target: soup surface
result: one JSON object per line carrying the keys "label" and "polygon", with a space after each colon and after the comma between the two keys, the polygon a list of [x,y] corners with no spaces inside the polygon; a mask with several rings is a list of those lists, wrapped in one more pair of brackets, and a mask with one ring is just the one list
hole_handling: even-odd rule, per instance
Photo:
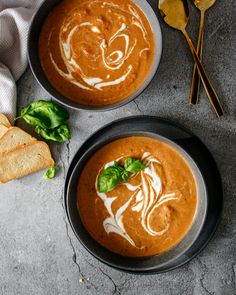
{"label": "soup surface", "polygon": [[121,101],[135,92],[144,81],[153,63],[155,44],[151,27],[146,17],[139,7],[130,0],[64,0],[49,14],[44,24],[40,35],[39,44],[39,50],[41,65],[50,83],[61,93],[72,100],[87,105],[106,105]]}
{"label": "soup surface", "polygon": [[[86,164],[80,177],[77,190],[77,206],[83,223],[86,229],[95,240],[108,249],[121,255],[134,257],[143,256],[149,256],[159,254],[169,249],[182,240],[190,228],[194,218],[197,205],[197,188],[193,174],[188,164],[179,152],[167,143],[149,137],[137,136],[132,136],[116,140],[104,146],[95,153]],[[131,176],[129,183],[122,182],[109,193],[100,193],[98,189],[98,176],[103,169],[113,164],[115,160],[122,164],[127,157],[131,157],[142,160],[147,166],[144,170]]]}

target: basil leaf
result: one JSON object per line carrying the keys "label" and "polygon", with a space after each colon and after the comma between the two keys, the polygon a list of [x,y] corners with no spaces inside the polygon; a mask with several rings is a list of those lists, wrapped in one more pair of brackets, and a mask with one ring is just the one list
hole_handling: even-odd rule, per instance
{"label": "basil leaf", "polygon": [[56,174],[56,167],[54,166],[55,167],[51,167],[44,173],[43,178],[46,180],[50,180],[54,178]]}
{"label": "basil leaf", "polygon": [[146,165],[141,162],[140,160],[129,157],[125,160],[124,167],[126,171],[132,173],[136,173],[146,168]]}
{"label": "basil leaf", "polygon": [[107,168],[102,171],[98,178],[98,188],[100,193],[106,193],[112,191],[119,183],[121,181],[129,182],[130,180],[130,173],[136,173],[146,168],[146,165],[141,162],[140,160],[134,159],[130,157],[125,160],[124,167],[120,165],[116,160],[114,163],[114,165]]}
{"label": "basil leaf", "polygon": [[20,116],[16,119],[22,118],[29,124],[34,126],[38,126],[45,129],[50,129],[55,128],[65,123],[65,121],[69,119],[69,115],[67,111],[65,109],[58,105],[54,103],[49,101],[40,100],[34,102],[27,106],[22,109],[21,112]]}
{"label": "basil leaf", "polygon": [[123,171],[121,175],[122,178],[126,183],[130,181],[130,177],[128,172],[124,170]]}
{"label": "basil leaf", "polygon": [[99,176],[98,181],[98,188],[100,193],[106,193],[111,191],[118,185],[122,178],[120,168],[114,165],[115,166],[111,166],[103,170]]}
{"label": "basil leaf", "polygon": [[115,167],[121,172],[119,173],[123,173],[125,171],[123,167],[116,161],[114,163],[114,167]]}
{"label": "basil leaf", "polygon": [[59,143],[61,143],[70,139],[71,138],[71,134],[69,128],[67,124],[65,124],[53,129],[44,129],[39,126],[36,126],[35,131],[42,137],[47,140],[50,140]]}

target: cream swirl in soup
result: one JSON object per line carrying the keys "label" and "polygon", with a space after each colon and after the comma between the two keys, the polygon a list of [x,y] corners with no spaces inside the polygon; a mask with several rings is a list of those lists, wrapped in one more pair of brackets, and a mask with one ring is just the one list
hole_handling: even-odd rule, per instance
{"label": "cream swirl in soup", "polygon": [[[127,240],[132,245],[136,247],[135,241],[133,241],[126,231],[123,221],[124,215],[126,210],[132,210],[140,213],[140,222],[144,230],[151,236],[161,236],[168,230],[171,220],[167,218],[164,228],[158,231],[153,230],[150,222],[151,216],[156,208],[168,202],[177,200],[180,195],[179,191],[169,192],[163,195],[163,181],[157,171],[155,166],[157,165],[161,166],[161,162],[148,152],[145,152],[142,157],[143,162],[148,166],[143,171],[139,172],[141,181],[138,185],[134,185],[127,183],[122,183],[127,189],[127,193],[129,196],[128,200],[120,206],[116,212],[113,212],[112,207],[113,202],[121,196],[117,196],[110,198],[104,193],[100,193],[98,189],[98,174],[95,185],[97,195],[101,198],[110,216],[104,220],[103,225],[104,228],[107,233],[114,233],[118,234]],[[114,165],[115,161],[121,160],[120,158],[109,163],[105,164],[104,168]]]}
{"label": "cream swirl in soup", "polygon": [[131,0],[108,0],[104,1],[96,0],[84,1],[65,0],[57,7],[56,7],[48,17],[43,27],[40,38],[39,47],[41,62],[43,68],[48,78],[54,87],[70,98],[88,104],[107,104],[124,99],[138,88],[145,78],[152,64],[155,46],[153,38],[153,33],[148,21],[141,10]]}
{"label": "cream swirl in soup", "polygon": [[[167,143],[149,137],[139,136],[132,136],[116,140],[100,148],[88,161],[80,175],[77,192],[77,205],[82,222],[91,236],[102,245],[113,252],[132,257],[156,255],[170,249],[184,237],[190,228],[194,218],[197,205],[197,189],[194,176],[188,164],[180,153]],[[116,160],[122,166],[128,157],[141,160],[146,165],[145,169],[132,175],[128,183],[120,182],[113,190],[106,193],[100,193],[98,189],[98,177],[103,170],[113,165]]]}

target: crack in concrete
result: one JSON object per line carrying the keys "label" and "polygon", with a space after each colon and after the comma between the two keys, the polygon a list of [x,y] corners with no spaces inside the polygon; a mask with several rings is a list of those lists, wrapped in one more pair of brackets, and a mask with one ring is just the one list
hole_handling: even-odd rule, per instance
{"label": "crack in concrete", "polygon": [[63,217],[65,223],[66,229],[66,234],[69,241],[69,243],[71,247],[73,253],[72,258],[73,262],[75,263],[78,268],[79,272],[82,276],[83,277],[82,273],[81,272],[81,268],[77,261],[77,257],[76,252],[74,246],[72,242],[72,240],[69,234],[69,231],[67,221],[66,222],[65,217]]}
{"label": "crack in concrete", "polygon": [[79,264],[77,263],[77,259],[76,252],[74,246],[72,242],[72,240],[69,234],[69,230],[68,225],[66,220],[64,204],[64,197],[63,199],[64,193],[62,193],[61,200],[60,204],[61,204],[63,212],[63,219],[66,229],[66,235],[68,239],[70,245],[72,249],[73,253],[72,259],[74,263],[75,263],[78,268],[80,275],[81,273],[81,268]]}
{"label": "crack in concrete", "polygon": [[119,289],[122,290],[123,293],[125,289],[126,290],[130,288],[131,288],[131,282],[133,287],[134,285],[134,281],[136,280],[132,278],[132,280],[128,277],[129,278],[125,278],[123,282],[120,284],[119,285]]}
{"label": "crack in concrete", "polygon": [[65,175],[66,177],[65,172],[65,163],[61,155],[62,153],[61,152],[57,150],[57,154],[59,154],[59,163],[62,163],[63,179],[65,180]]}
{"label": "crack in concrete", "polygon": [[113,295],[117,294],[121,294],[121,293],[118,289],[118,287],[116,283],[114,281],[111,276],[110,276],[106,273],[98,266],[96,266],[90,262],[86,259],[85,260],[91,267],[96,269],[100,271],[103,275],[107,277],[113,285],[114,289],[112,292]]}
{"label": "crack in concrete", "polygon": [[236,264],[233,263],[232,266],[234,276],[236,277]]}
{"label": "crack in concrete", "polygon": [[232,265],[233,278],[232,278],[234,286],[236,287],[236,265],[234,262]]}
{"label": "crack in concrete", "polygon": [[61,199],[61,204],[63,212],[63,218],[65,225],[66,231],[66,235],[68,239],[69,243],[73,253],[72,258],[73,263],[77,266],[79,273],[80,277],[80,281],[81,283],[84,282],[88,286],[92,286],[97,292],[98,290],[98,288],[91,282],[87,279],[86,278],[82,271],[80,266],[78,262],[77,261],[77,256],[76,251],[71,238],[69,234],[69,229],[65,214],[65,209],[63,203],[63,193]]}
{"label": "crack in concrete", "polygon": [[66,145],[67,151],[67,162],[69,166],[70,163],[70,140],[69,140]]}
{"label": "crack in concrete", "polygon": [[209,291],[205,285],[204,284],[205,277],[208,271],[208,269],[206,265],[201,261],[199,257],[196,257],[196,259],[199,263],[200,265],[203,269],[203,273],[201,275],[200,280],[200,284],[203,289],[204,289],[207,294],[213,295],[216,293],[214,292]]}
{"label": "crack in concrete", "polygon": [[[77,256],[76,251],[71,238],[69,234],[69,228],[65,211],[64,202],[64,193],[62,193],[61,200],[60,204],[61,204],[63,212],[63,218],[65,225],[66,231],[66,235],[73,254],[72,257],[73,264],[74,263],[78,269],[79,274],[80,278],[79,279],[80,283],[84,282],[88,290],[91,286],[92,287],[97,291],[98,291],[98,289],[96,285],[95,285],[87,279],[86,278],[81,269],[81,267],[77,260]],[[61,155],[61,153],[59,153],[59,159],[62,164],[63,176],[64,180],[66,176],[66,166],[65,161],[66,161],[68,166],[69,166],[70,160],[70,142],[69,140],[66,144],[66,151],[67,149],[66,159],[64,160]]]}
{"label": "crack in concrete", "polygon": [[133,102],[136,106],[139,112],[143,115],[143,113],[138,104],[134,99]]}
{"label": "crack in concrete", "polygon": [[98,268],[101,272],[101,273],[107,277],[112,283],[114,287],[114,289],[112,293],[113,295],[117,294],[121,294],[121,293],[118,289],[118,287],[116,283],[114,281],[111,276],[106,273],[99,267]]}

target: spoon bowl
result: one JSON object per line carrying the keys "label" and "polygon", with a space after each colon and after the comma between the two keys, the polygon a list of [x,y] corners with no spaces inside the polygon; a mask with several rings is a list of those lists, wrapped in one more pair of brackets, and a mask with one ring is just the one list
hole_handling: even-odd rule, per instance
{"label": "spoon bowl", "polygon": [[206,11],[207,10],[215,4],[216,0],[193,0],[194,5],[200,10],[202,11]]}
{"label": "spoon bowl", "polygon": [[[158,5],[161,14],[164,20],[169,26],[173,28],[181,31],[185,30],[186,27],[188,23],[189,17],[189,11],[188,6],[186,1],[178,0],[160,0],[159,3],[159,7]],[[175,16],[178,15],[178,18]]]}

